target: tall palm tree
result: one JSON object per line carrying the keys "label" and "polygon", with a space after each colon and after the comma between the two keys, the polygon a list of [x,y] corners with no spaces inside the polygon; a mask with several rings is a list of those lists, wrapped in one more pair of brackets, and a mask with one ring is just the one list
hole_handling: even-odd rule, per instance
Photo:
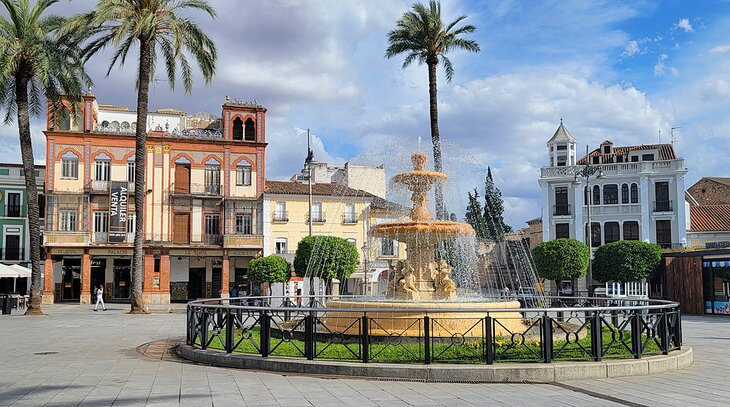
{"label": "tall palm tree", "polygon": [[146,151],[149,84],[154,74],[158,55],[162,57],[171,90],[174,90],[178,65],[186,94],[192,91],[192,68],[186,54],[193,56],[207,84],[213,78],[218,54],[214,43],[193,20],[182,15],[190,10],[203,12],[215,19],[216,13],[206,0],[99,0],[95,10],[75,17],[70,31],[79,33],[88,39],[85,49],[87,58],[108,47],[115,48],[107,73],[107,77],[116,64],[123,66],[132,47],[139,47],[139,60],[137,80],[137,106],[135,158],[136,162],[135,177],[135,212],[140,215],[135,217],[135,230],[132,278],[131,313],[146,313],[142,294],[143,270],[144,265],[142,244],[143,216],[145,204],[145,187]]}
{"label": "tall palm tree", "polygon": [[[30,302],[26,315],[42,315],[41,300],[41,266],[40,253],[41,249],[38,198],[30,122],[30,115],[38,116],[44,108],[42,100],[46,97],[50,109],[56,112],[76,113],[76,104],[81,101],[83,88],[92,84],[84,71],[80,48],[72,41],[60,34],[66,19],[45,12],[59,0],[38,0],[31,8],[29,0],[0,0],[7,11],[8,19],[0,15],[0,109],[5,111],[4,124],[12,124],[16,115],[26,188],[32,276]],[[61,102],[62,92],[70,103],[71,111],[67,111]]]}
{"label": "tall palm tree", "polygon": [[[434,167],[436,171],[442,171],[442,165],[441,144],[438,125],[437,84],[436,69],[440,62],[444,66],[447,81],[451,82],[454,72],[453,65],[446,55],[450,51],[457,49],[462,49],[472,52],[477,52],[481,49],[475,41],[460,37],[464,34],[471,33],[477,29],[472,25],[455,26],[468,17],[464,15],[445,25],[441,17],[441,6],[438,0],[430,0],[428,7],[420,3],[413,4],[411,11],[405,12],[396,24],[396,28],[388,33],[388,39],[389,45],[384,56],[391,58],[401,54],[406,54],[403,65],[404,69],[416,60],[420,66],[425,63],[428,68],[431,136],[433,145]],[[435,190],[437,219],[445,219],[442,186],[437,184]]]}

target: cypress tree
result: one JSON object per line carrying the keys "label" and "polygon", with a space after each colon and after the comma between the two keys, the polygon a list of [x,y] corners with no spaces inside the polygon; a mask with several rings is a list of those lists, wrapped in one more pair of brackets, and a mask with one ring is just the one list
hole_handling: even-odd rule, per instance
{"label": "cypress tree", "polygon": [[476,232],[477,237],[486,239],[499,240],[503,238],[505,233],[511,232],[512,228],[504,222],[503,215],[504,209],[501,191],[494,184],[490,166],[485,181],[485,187],[484,206],[479,202],[476,188],[473,193],[468,192],[469,202],[466,210],[465,221],[473,226]]}

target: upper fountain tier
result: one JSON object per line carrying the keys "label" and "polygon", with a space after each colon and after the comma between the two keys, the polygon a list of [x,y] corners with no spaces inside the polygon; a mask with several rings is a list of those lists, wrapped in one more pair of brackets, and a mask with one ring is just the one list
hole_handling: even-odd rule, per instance
{"label": "upper fountain tier", "polygon": [[427,209],[427,194],[435,182],[443,181],[449,178],[442,172],[425,171],[427,156],[422,153],[415,153],[411,158],[414,170],[397,174],[393,177],[393,181],[405,185],[412,193],[411,199],[413,206],[410,212],[411,221],[387,223],[380,224],[373,227],[372,231],[375,236],[384,236],[408,243],[414,236],[418,236],[425,242],[433,244],[458,235],[475,235],[473,228],[468,224],[446,221],[432,221],[430,214]]}

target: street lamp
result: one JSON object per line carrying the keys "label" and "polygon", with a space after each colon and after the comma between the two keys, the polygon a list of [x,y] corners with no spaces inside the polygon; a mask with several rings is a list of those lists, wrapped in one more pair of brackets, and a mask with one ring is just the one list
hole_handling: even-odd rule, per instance
{"label": "street lamp", "polygon": [[581,178],[585,178],[586,182],[586,189],[584,193],[584,198],[587,209],[587,235],[589,251],[589,262],[587,280],[587,285],[589,296],[592,296],[593,275],[592,270],[592,231],[591,208],[592,192],[590,184],[590,179],[593,175],[598,180],[604,179],[604,175],[602,170],[599,166],[591,165],[588,144],[586,147],[586,163],[583,168],[575,172],[573,184],[576,185],[581,185]]}

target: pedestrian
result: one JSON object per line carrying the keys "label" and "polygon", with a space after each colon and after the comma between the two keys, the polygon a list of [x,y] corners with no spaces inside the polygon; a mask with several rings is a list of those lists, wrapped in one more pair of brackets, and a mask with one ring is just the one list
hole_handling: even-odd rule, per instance
{"label": "pedestrian", "polygon": [[103,286],[99,285],[97,289],[95,290],[96,294],[96,301],[94,309],[94,311],[98,311],[97,308],[100,303],[101,303],[104,312],[106,309],[103,299]]}

